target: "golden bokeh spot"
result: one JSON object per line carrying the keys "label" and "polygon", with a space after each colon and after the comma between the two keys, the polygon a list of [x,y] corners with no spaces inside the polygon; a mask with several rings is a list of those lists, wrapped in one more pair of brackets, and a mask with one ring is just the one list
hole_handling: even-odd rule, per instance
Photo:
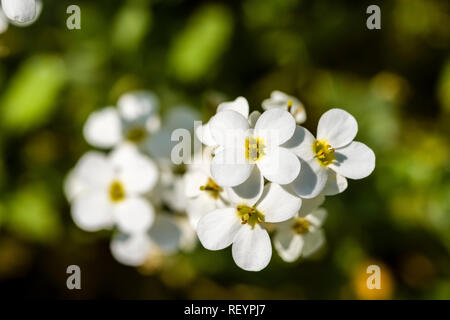
{"label": "golden bokeh spot", "polygon": [[125,191],[124,187],[122,183],[118,181],[113,181],[110,185],[109,192],[110,200],[113,202],[119,202],[125,199]]}
{"label": "golden bokeh spot", "polygon": [[223,190],[212,178],[208,178],[206,185],[200,187],[200,190],[205,191],[213,198],[216,199],[218,199],[221,191]]}
{"label": "golden bokeh spot", "polygon": [[327,166],[331,164],[335,159],[335,149],[331,147],[331,145],[325,140],[316,140],[313,145],[313,150],[317,159],[322,166]]}
{"label": "golden bokeh spot", "polygon": [[[379,261],[374,261],[369,259],[354,267],[356,268],[353,271],[353,289],[357,299],[366,300],[387,300],[392,298],[394,294],[395,285],[393,277],[388,267]],[[372,265],[379,266],[380,270],[380,288],[369,288],[367,282],[370,281],[370,277],[374,277],[375,273],[368,272],[368,266]]]}
{"label": "golden bokeh spot", "polygon": [[136,126],[138,127],[133,127],[127,130],[125,138],[126,138],[126,140],[136,143],[138,143],[145,139],[146,138],[148,133],[146,129],[143,127],[142,127]]}
{"label": "golden bokeh spot", "polygon": [[262,139],[257,137],[247,137],[245,141],[245,153],[246,157],[250,162],[254,162],[260,160],[265,154],[264,150],[265,146]]}
{"label": "golden bokeh spot", "polygon": [[246,205],[240,205],[238,206],[237,207],[237,211],[238,215],[241,220],[241,224],[247,224],[251,226],[253,228],[256,224],[263,223],[265,218],[264,215],[255,208],[254,207],[250,207]]}
{"label": "golden bokeh spot", "polygon": [[309,231],[310,225],[307,219],[299,217],[295,219],[293,224],[292,227],[295,233],[300,234],[307,234]]}

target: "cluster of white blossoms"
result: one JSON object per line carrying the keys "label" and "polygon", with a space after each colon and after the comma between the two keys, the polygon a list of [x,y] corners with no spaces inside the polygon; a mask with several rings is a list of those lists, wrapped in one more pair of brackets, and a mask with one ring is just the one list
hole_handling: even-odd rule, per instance
{"label": "cluster of white blossoms", "polygon": [[172,198],[167,197],[168,202],[163,201],[165,195],[170,194],[177,180],[173,172],[176,168],[170,164],[170,158],[163,152],[170,139],[169,131],[173,129],[174,121],[178,126],[177,116],[182,115],[186,118],[191,117],[186,108],[176,108],[164,123],[159,116],[159,100],[153,93],[145,91],[135,91],[122,95],[119,99],[117,105],[103,108],[90,114],[84,126],[84,136],[87,142],[96,148],[109,150],[109,152],[89,151],[82,157],[68,175],[65,182],[65,193],[71,204],[72,218],[77,226],[87,231],[96,231],[104,229],[114,230],[110,246],[113,256],[121,263],[132,266],[141,266],[153,257],[175,253],[179,250],[191,249],[195,243],[195,232],[190,226],[186,216],[172,209],[178,195],[174,194]]}
{"label": "cluster of white blossoms", "polygon": [[41,13],[43,4],[41,0],[1,0],[0,15],[0,34],[6,31],[8,28],[9,23],[17,26],[24,27],[28,26],[32,24],[37,20]]}
{"label": "cluster of white blossoms", "polygon": [[272,242],[281,259],[291,262],[315,253],[325,242],[324,234],[321,228],[327,214],[322,207],[325,197],[343,192],[347,187],[347,179],[360,179],[369,175],[375,168],[375,156],[372,150],[362,143],[353,141],[359,128],[353,116],[341,109],[330,109],[319,120],[316,137],[301,125],[306,119],[306,112],[300,100],[275,90],[262,104],[263,113],[256,111],[250,113],[248,101],[242,97],[220,104],[215,115],[205,124],[195,127],[195,135],[204,148],[195,151],[194,162],[179,166],[169,159],[172,139],[171,132],[181,126],[182,119],[193,127],[195,117],[184,108],[177,109],[165,120],[160,119],[158,99],[152,92],[138,91],[121,95],[116,107],[107,107],[91,113],[84,126],[84,137],[92,146],[111,150],[108,155],[98,151],[90,151],[81,158],[66,180],[66,194],[72,205],[73,220],[81,228],[88,231],[115,229],[111,242],[111,252],[118,261],[128,265],[140,266],[157,254],[171,254],[180,250],[192,249],[196,241],[195,233],[205,249],[220,250],[232,245],[232,258],[241,269],[258,272],[269,264],[272,254]]}
{"label": "cluster of white blossoms", "polygon": [[266,267],[271,260],[272,246],[269,234],[273,234],[273,245],[282,259],[290,263],[301,257],[308,257],[322,246],[325,239],[321,227],[328,213],[321,206],[326,197],[343,192],[347,187],[347,179],[360,179],[369,175],[375,168],[375,156],[372,150],[362,143],[354,141],[358,128],[355,118],[343,109],[332,109],[323,114],[319,121],[316,137],[300,125],[306,120],[305,110],[300,100],[275,90],[262,104],[263,114],[256,111],[249,114],[249,106],[246,98],[240,97],[233,101],[220,104],[215,115],[204,125],[195,129],[198,138],[205,146],[202,166],[193,164],[186,175],[187,212],[203,246],[211,250],[221,250],[231,245],[233,259],[238,266],[247,271],[259,271]]}

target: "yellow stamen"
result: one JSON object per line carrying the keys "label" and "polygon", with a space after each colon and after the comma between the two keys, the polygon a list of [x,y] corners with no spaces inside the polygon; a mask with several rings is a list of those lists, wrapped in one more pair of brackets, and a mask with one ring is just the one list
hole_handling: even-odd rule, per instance
{"label": "yellow stamen", "polygon": [[247,224],[251,226],[253,228],[256,224],[263,223],[265,218],[264,215],[255,208],[254,207],[250,207],[246,205],[240,205],[238,206],[237,207],[237,211],[238,215],[241,220],[241,224]]}
{"label": "yellow stamen", "polygon": [[145,128],[141,127],[133,127],[129,129],[128,129],[126,133],[126,139],[129,141],[136,143],[141,142],[147,135],[148,134]]}
{"label": "yellow stamen", "polygon": [[208,193],[212,198],[217,199],[219,198],[220,193],[222,190],[222,189],[212,178],[208,178],[206,185],[200,187],[200,190],[208,192]]}
{"label": "yellow stamen", "polygon": [[245,147],[246,157],[250,162],[254,162],[260,160],[265,154],[264,150],[265,146],[261,138],[257,137],[247,137],[245,141]]}
{"label": "yellow stamen", "polygon": [[109,192],[110,200],[113,202],[119,202],[125,199],[125,192],[124,187],[122,183],[118,181],[113,181],[110,185]]}
{"label": "yellow stamen", "polygon": [[293,223],[292,227],[295,233],[300,234],[308,234],[310,225],[307,219],[303,218],[296,218],[294,223]]}
{"label": "yellow stamen", "polygon": [[331,147],[331,146],[327,141],[323,140],[316,140],[313,145],[313,150],[316,155],[315,157],[316,157],[319,162],[322,166],[327,166],[332,163],[335,159],[335,149]]}

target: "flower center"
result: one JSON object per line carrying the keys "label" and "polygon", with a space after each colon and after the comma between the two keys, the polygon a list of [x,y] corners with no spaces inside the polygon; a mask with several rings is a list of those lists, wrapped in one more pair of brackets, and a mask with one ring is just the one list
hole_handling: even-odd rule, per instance
{"label": "flower center", "polygon": [[332,163],[335,159],[335,149],[331,147],[331,145],[325,140],[316,140],[313,145],[313,150],[316,155],[315,157],[316,157],[319,162],[322,166],[327,166]]}
{"label": "flower center", "polygon": [[246,157],[250,162],[254,162],[260,160],[265,154],[264,150],[265,146],[261,138],[257,137],[253,137],[251,136],[246,138],[245,143],[245,147]]}
{"label": "flower center", "polygon": [[123,184],[119,181],[113,181],[110,185],[109,189],[109,193],[110,199],[112,202],[119,202],[125,199],[125,190]]}
{"label": "flower center", "polygon": [[132,127],[127,130],[126,134],[126,138],[127,140],[132,142],[137,143],[141,142],[147,136],[147,132],[145,128],[144,127],[136,126],[137,127]]}
{"label": "flower center", "polygon": [[292,227],[295,233],[300,234],[307,234],[309,231],[309,227],[310,225],[308,221],[304,218],[296,218],[294,223],[293,223]]}
{"label": "flower center", "polygon": [[250,207],[246,205],[241,205],[237,206],[237,211],[238,215],[241,220],[241,224],[247,224],[251,226],[252,228],[257,224],[264,222],[265,217],[264,216],[264,215],[255,208],[254,207]]}
{"label": "flower center", "polygon": [[219,195],[222,190],[222,189],[212,178],[208,178],[206,185],[200,187],[200,190],[208,192],[208,193],[212,198],[217,199],[219,198]]}

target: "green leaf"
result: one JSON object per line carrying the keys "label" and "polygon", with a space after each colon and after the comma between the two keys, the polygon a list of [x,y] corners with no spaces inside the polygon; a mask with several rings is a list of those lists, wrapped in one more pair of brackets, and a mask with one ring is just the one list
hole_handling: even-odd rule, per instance
{"label": "green leaf", "polygon": [[66,75],[66,70],[63,62],[60,58],[50,55],[43,55],[33,57],[23,63],[10,82],[0,102],[0,120],[3,127],[8,131],[17,133],[21,133],[37,127],[41,125],[48,120],[51,113],[57,105],[56,100],[65,83]]}
{"label": "green leaf", "polygon": [[189,20],[185,28],[174,40],[169,53],[169,65],[175,77],[182,82],[194,82],[203,77],[218,60],[228,46],[232,32],[233,26],[232,16],[228,9],[221,5],[213,4],[215,5],[207,5],[197,10]]}
{"label": "green leaf", "polygon": [[61,235],[61,222],[57,212],[54,209],[50,193],[47,189],[40,185],[33,184],[24,187],[11,196],[7,204],[7,216],[5,217],[7,228],[23,238],[31,241],[46,242],[53,242]]}

